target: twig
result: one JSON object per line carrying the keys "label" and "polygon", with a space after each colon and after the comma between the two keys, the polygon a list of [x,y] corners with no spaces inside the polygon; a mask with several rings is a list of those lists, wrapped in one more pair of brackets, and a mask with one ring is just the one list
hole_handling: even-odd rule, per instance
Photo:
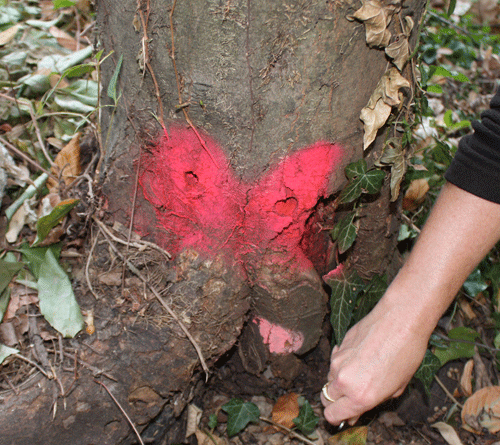
{"label": "twig", "polygon": [[83,360],[79,358],[75,355],[71,355],[70,353],[64,351],[64,355],[69,358],[73,359],[79,363],[81,365],[87,368],[94,373],[94,377],[99,375],[103,375],[104,376],[110,380],[117,382],[117,379],[110,374],[102,370],[91,365]]}
{"label": "twig", "polygon": [[258,417],[263,421],[273,425],[278,428],[282,429],[297,439],[307,444],[312,445],[317,445],[316,443],[299,434],[292,430],[268,418],[262,417]]}
{"label": "twig", "polygon": [[[145,240],[136,241],[130,242],[130,246],[135,247],[138,249],[142,249],[145,247],[149,247],[158,251],[164,255],[169,259],[172,258],[170,254],[159,246],[154,243]],[[112,233],[107,226],[96,218],[94,220],[106,233],[112,240],[123,245],[128,245],[127,241],[121,239],[112,234]]]}
{"label": "twig", "polygon": [[[102,222],[99,222],[99,228],[107,239],[110,246],[116,255],[120,257],[123,262],[124,260],[130,270],[143,281],[161,304],[177,323],[186,336],[192,344],[196,351],[201,363],[203,369],[206,375],[206,379],[207,381],[210,372],[202,354],[201,348],[182,322],[156,289],[129,260],[125,260],[123,255],[111,241],[113,240],[108,237],[107,231],[102,226]],[[96,222],[97,219],[93,218]]]}
{"label": "twig", "polygon": [[106,385],[101,382],[94,380],[97,384],[101,385],[107,392],[120,410],[132,428],[136,435],[141,445],[145,445],[138,431],[130,418],[122,407],[118,401],[111,392],[106,386]]}
{"label": "twig", "polygon": [[38,163],[25,154],[12,144],[2,137],[0,137],[0,142],[8,149],[29,163],[34,167],[46,174],[55,181],[57,182],[57,178],[44,168]]}
{"label": "twig", "polygon": [[52,380],[53,378],[53,376],[49,375],[42,367],[35,362],[20,354],[12,354],[12,356],[20,359],[24,361],[37,368],[47,379]]}
{"label": "twig", "polygon": [[99,235],[99,231],[96,235],[95,239],[89,252],[85,268],[85,275],[88,287],[95,299],[98,300],[100,299],[99,295],[95,292],[94,291],[91,282],[89,274],[89,270],[90,264],[93,254],[93,252],[96,246],[98,239]]}
{"label": "twig", "polygon": [[435,374],[434,378],[438,384],[448,397],[456,404],[461,408],[463,408],[463,405],[459,403],[456,399],[449,391],[440,379]]}
{"label": "twig", "polygon": [[[33,107],[30,101],[18,101],[20,102],[28,107],[28,108],[39,144],[44,155],[51,166],[54,166],[54,163],[50,157],[43,142],[40,130],[37,124],[37,119],[34,112]],[[2,97],[13,102],[17,103],[18,99],[10,96],[6,94],[0,93],[0,97]]]}
{"label": "twig", "polygon": [[418,233],[422,232],[421,231],[421,229],[416,226],[407,215],[403,214],[401,214],[401,217],[404,222],[414,230]]}

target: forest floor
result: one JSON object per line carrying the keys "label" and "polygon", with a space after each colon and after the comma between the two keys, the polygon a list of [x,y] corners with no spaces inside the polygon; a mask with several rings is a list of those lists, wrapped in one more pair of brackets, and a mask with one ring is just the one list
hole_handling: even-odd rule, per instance
{"label": "forest floor", "polygon": [[[259,378],[245,372],[237,353],[231,352],[219,361],[205,389],[193,398],[187,422],[193,433],[185,441],[190,444],[252,444],[267,445],[313,443],[319,445],[403,444],[500,445],[500,437],[486,428],[473,433],[463,428],[463,403],[480,389],[498,386],[498,329],[492,322],[492,302],[484,282],[477,280],[475,296],[460,295],[452,313],[447,313],[435,332],[443,338],[448,334],[451,318],[455,327],[466,327],[479,334],[471,341],[473,346],[489,345],[490,353],[474,349],[471,355],[459,349],[455,360],[451,360],[439,370],[428,392],[415,380],[400,399],[388,402],[362,417],[354,427],[344,426],[341,430],[325,422],[319,397],[328,369],[329,344],[324,342],[298,363],[293,380],[277,376],[269,368]],[[43,0],[32,6],[30,2],[13,2],[3,10],[0,37],[1,63],[0,146],[12,155],[11,161],[2,161],[0,167],[11,175],[1,202],[2,214],[20,198],[21,193],[31,182],[33,170],[46,171],[50,166],[46,149],[53,153],[66,151],[68,157],[61,161],[61,178],[80,177],[88,185],[95,173],[97,145],[95,137],[98,100],[99,60],[84,51],[92,44],[93,17],[89,1],[70,2]],[[430,111],[415,129],[415,154],[418,162],[424,162],[427,169],[442,169],[442,162],[437,157],[436,147],[455,147],[459,137],[469,129],[467,122],[487,107],[500,74],[500,58],[496,49],[486,46],[479,48],[475,58],[463,47],[441,46],[452,28],[459,33],[472,34],[463,24],[463,18],[470,9],[476,20],[491,23],[493,31],[500,32],[500,10],[498,2],[480,1],[473,8],[470,2],[458,2],[455,16],[436,19],[428,25],[423,47],[423,64],[445,65],[474,80],[474,88],[444,74],[435,81],[441,92],[435,89],[427,95]],[[0,331],[0,373],[0,396],[19,391],[40,366],[14,359],[13,349],[28,357],[30,329],[34,329],[27,317],[13,317],[17,310],[38,305],[36,291],[26,291],[26,283],[11,285],[9,308],[2,306],[5,278],[0,273],[0,314],[4,316]],[[56,202],[61,213],[46,221],[45,245],[63,240],[63,261],[71,273],[76,295],[88,283],[89,264],[83,261],[91,247],[89,221],[68,216],[65,233],[53,230],[76,204],[79,215],[87,215],[87,207],[95,204],[91,189],[85,188],[81,202]],[[402,236],[401,251],[405,255],[443,180],[430,179],[430,188],[407,195],[406,235]],[[7,233],[5,217],[0,225],[0,252],[9,251],[6,235],[11,245],[22,239],[33,241],[41,234],[36,213],[40,202],[34,202],[10,224]],[[228,415],[221,407],[235,399],[253,403],[259,410],[259,416],[231,438],[227,436]],[[476,418],[486,417],[500,429],[500,394],[489,391],[478,403]],[[300,396],[307,400],[312,409],[311,419],[318,424],[307,437],[293,426],[300,409]],[[54,48],[67,64],[64,76],[52,76],[52,67],[39,65],[39,50],[48,56]],[[122,285],[122,275],[102,275],[95,291],[110,292]],[[59,338],[38,323],[37,334],[47,343],[56,344]],[[48,104],[55,107],[45,112],[52,117],[39,126],[33,114]],[[93,328],[92,314],[88,313],[82,323],[90,335]],[[15,34],[22,30],[29,49],[16,44]],[[419,179],[415,162],[405,188]],[[466,67],[458,62],[465,57],[475,59]],[[435,1],[432,6],[439,9],[442,5]],[[55,3],[61,3],[62,9],[54,9]],[[288,429],[275,425],[278,421]],[[73,138],[80,131],[81,139]]]}

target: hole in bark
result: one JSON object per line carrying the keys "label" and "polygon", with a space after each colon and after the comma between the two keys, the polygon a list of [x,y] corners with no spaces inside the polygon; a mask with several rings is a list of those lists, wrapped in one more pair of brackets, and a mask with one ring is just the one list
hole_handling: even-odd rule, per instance
{"label": "hole in bark", "polygon": [[192,186],[196,185],[199,181],[199,179],[197,175],[192,171],[188,171],[184,173],[185,181],[187,185]]}

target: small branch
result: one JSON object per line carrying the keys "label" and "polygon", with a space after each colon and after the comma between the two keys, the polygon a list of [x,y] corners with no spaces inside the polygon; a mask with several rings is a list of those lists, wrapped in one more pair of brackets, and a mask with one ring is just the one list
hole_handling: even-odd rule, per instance
{"label": "small branch", "polygon": [[110,391],[103,383],[96,380],[94,380],[95,382],[96,383],[102,386],[110,396],[114,402],[120,410],[132,428],[138,439],[141,445],[145,445],[138,431],[130,418],[122,407],[118,401]]}
{"label": "small branch", "polygon": [[53,376],[48,374],[42,367],[35,362],[22,355],[18,354],[12,354],[12,356],[20,359],[24,361],[37,368],[47,379],[51,380],[54,378]]}
{"label": "small branch", "polygon": [[456,399],[449,391],[440,379],[435,374],[434,378],[438,384],[448,397],[458,406],[462,409],[463,407],[463,405],[459,403]]}
{"label": "small branch", "polygon": [[299,434],[292,430],[278,423],[277,423],[270,419],[263,417],[258,417],[263,421],[268,423],[278,428],[282,429],[297,439],[309,445],[317,445],[316,443]]}
{"label": "small branch", "polygon": [[98,224],[100,228],[104,230],[109,237],[114,241],[120,244],[125,245],[129,244],[131,246],[141,250],[145,247],[149,247],[158,251],[164,255],[169,259],[172,258],[170,254],[159,246],[151,242],[145,241],[146,240],[134,241],[129,243],[126,241],[119,238],[112,234],[112,233],[106,225],[94,217],[95,222]]}

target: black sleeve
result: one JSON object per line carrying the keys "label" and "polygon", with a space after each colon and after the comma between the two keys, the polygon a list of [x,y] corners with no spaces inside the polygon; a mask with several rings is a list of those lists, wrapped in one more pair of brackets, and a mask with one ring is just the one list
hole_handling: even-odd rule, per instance
{"label": "black sleeve", "polygon": [[490,109],[482,113],[481,120],[471,123],[475,133],[464,137],[460,141],[457,152],[449,168],[445,174],[445,178],[451,183],[464,190],[487,200],[500,204],[500,88],[490,103]]}

